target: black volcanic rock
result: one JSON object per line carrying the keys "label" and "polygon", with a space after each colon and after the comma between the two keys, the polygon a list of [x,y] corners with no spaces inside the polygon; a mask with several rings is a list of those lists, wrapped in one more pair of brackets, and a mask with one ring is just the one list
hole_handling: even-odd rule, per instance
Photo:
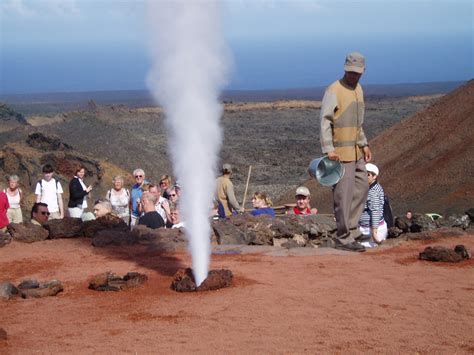
{"label": "black volcanic rock", "polygon": [[49,151],[66,150],[70,150],[73,148],[67,144],[62,142],[59,137],[52,135],[46,135],[40,132],[36,132],[28,135],[26,143],[32,147],[41,150],[49,152]]}
{"label": "black volcanic rock", "polygon": [[471,256],[470,252],[462,245],[457,245],[454,250],[452,250],[442,246],[429,247],[425,248],[425,250],[419,254],[419,259],[424,260],[438,262],[447,262],[456,263],[466,259],[469,259]]}

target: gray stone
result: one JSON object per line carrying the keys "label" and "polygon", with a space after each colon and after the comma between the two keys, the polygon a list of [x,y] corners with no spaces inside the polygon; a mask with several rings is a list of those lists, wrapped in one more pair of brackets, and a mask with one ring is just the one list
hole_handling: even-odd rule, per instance
{"label": "gray stone", "polygon": [[436,222],[441,226],[459,228],[465,229],[469,228],[470,224],[470,217],[466,214],[464,215],[452,215],[447,218],[439,218]]}
{"label": "gray stone", "polygon": [[82,230],[81,232],[83,221],[79,218],[66,217],[62,219],[56,219],[48,221],[44,226],[49,232],[49,239],[68,238],[73,238],[82,236]]}
{"label": "gray stone", "polygon": [[8,226],[8,231],[12,237],[14,241],[29,243],[46,240],[48,238],[49,234],[48,230],[40,226],[31,223],[13,224],[13,223]]}
{"label": "gray stone", "polygon": [[52,280],[48,282],[44,283],[40,283],[35,280],[28,280],[21,283],[18,287],[22,298],[39,298],[51,296],[56,296],[60,292],[64,290],[62,283],[58,280]]}
{"label": "gray stone", "polygon": [[7,299],[11,299],[19,295],[19,290],[12,283],[8,282],[2,282],[4,283],[0,283],[0,298]]}

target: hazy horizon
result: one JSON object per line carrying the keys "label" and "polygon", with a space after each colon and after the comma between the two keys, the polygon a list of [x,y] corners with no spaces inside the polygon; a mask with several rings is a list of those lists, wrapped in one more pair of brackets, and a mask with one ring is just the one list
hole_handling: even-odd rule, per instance
{"label": "hazy horizon", "polygon": [[[472,2],[464,0],[403,0],[377,1],[365,0],[355,3],[347,0],[283,1],[222,1],[223,30],[233,59],[232,70],[226,90],[272,90],[326,86],[341,77],[344,58],[348,52],[359,51],[366,56],[367,69],[361,81],[362,85],[377,84],[421,83],[470,80],[474,77],[473,66]],[[94,2],[85,0],[64,0],[60,2],[52,0],[3,0],[0,7],[0,95],[38,93],[146,90],[145,81],[151,64],[146,45],[151,39],[147,30],[146,2],[98,0]]]}

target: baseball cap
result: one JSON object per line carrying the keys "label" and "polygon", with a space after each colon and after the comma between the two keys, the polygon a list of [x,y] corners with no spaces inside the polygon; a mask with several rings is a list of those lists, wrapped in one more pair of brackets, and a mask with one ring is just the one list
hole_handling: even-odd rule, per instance
{"label": "baseball cap", "polygon": [[354,72],[362,74],[364,72],[365,68],[365,59],[363,55],[357,52],[352,52],[347,55],[345,60],[344,69],[345,71]]}
{"label": "baseball cap", "polygon": [[368,163],[365,165],[367,172],[370,172],[376,175],[377,177],[379,174],[379,169],[376,165],[371,163]]}
{"label": "baseball cap", "polygon": [[232,166],[230,164],[226,163],[224,165],[223,163],[222,169],[223,171],[228,172],[232,172]]}
{"label": "baseball cap", "polygon": [[310,196],[310,192],[308,188],[304,186],[301,186],[296,189],[295,197],[296,196],[300,195],[305,196]]}

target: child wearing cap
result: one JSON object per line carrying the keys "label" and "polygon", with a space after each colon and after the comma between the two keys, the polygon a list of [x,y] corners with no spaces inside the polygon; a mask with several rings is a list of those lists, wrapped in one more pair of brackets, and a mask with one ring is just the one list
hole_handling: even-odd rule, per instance
{"label": "child wearing cap", "polygon": [[359,229],[363,235],[371,237],[370,239],[360,243],[366,247],[375,247],[387,238],[388,231],[386,222],[385,222],[383,214],[384,200],[384,191],[382,187],[378,182],[377,179],[379,175],[379,169],[375,164],[369,163],[366,166],[369,188],[368,197],[363,212],[359,221]]}

